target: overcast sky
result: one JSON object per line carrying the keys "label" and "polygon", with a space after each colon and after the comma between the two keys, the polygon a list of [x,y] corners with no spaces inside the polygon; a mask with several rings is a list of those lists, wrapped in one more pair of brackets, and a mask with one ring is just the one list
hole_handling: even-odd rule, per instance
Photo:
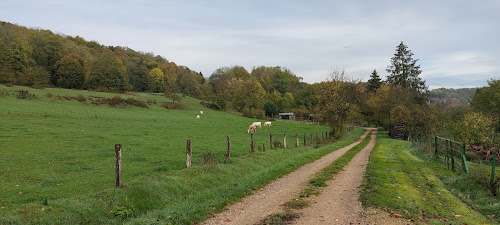
{"label": "overcast sky", "polygon": [[323,82],[334,68],[343,68],[355,79],[368,80],[370,74],[375,68],[384,80],[387,75],[386,70],[398,44],[403,41],[414,54],[423,71],[420,75],[431,89],[441,87],[453,88],[485,86],[490,78],[500,78],[500,1],[435,1],[412,0],[394,1],[330,1],[258,0],[248,1],[224,0],[174,1],[148,0],[140,1],[126,0],[116,1],[94,0],[85,1],[59,0],[29,1],[25,0],[0,0],[0,20],[32,28],[48,29],[55,32],[96,41],[103,45],[126,46],[138,51],[155,53],[179,65],[184,65],[209,77],[217,68],[237,65],[244,66],[250,73],[253,67],[264,66],[284,66],[308,83]]}

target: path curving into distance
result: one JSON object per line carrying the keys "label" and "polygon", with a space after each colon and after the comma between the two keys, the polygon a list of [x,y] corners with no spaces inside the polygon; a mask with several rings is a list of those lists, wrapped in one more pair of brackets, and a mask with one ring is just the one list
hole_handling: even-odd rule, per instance
{"label": "path curving into distance", "polygon": [[259,190],[244,198],[240,201],[229,206],[223,211],[217,214],[200,224],[253,224],[257,223],[261,220],[273,214],[283,211],[282,205],[291,199],[296,197],[306,186],[309,180],[313,178],[319,171],[328,166],[346,152],[361,142],[371,130],[367,130],[356,142],[332,152],[313,162],[305,165],[298,169],[280,178],[278,178]]}

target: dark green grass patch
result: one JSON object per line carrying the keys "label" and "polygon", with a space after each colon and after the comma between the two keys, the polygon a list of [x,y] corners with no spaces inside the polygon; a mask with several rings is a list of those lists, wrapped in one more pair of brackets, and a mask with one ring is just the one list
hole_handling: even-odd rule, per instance
{"label": "dark green grass patch", "polygon": [[423,159],[416,156],[417,152],[411,150],[411,143],[409,142],[391,139],[387,136],[387,132],[379,131],[377,143],[370,156],[370,161],[367,168],[364,188],[361,194],[362,205],[382,208],[388,211],[416,221],[433,224],[488,224],[493,222],[486,218],[469,207],[447,190],[439,178],[455,176],[456,175],[440,163],[429,158]]}

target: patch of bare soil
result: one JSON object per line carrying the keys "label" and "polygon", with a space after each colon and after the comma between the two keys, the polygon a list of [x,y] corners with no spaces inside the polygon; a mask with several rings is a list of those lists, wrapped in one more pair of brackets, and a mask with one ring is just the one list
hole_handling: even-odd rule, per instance
{"label": "patch of bare soil", "polygon": [[278,213],[284,209],[282,205],[287,201],[297,196],[306,186],[308,181],[315,176],[315,174],[332,163],[350,149],[361,142],[369,131],[366,131],[362,137],[355,142],[345,147],[335,151],[284,176],[273,181],[262,189],[256,191],[239,202],[229,206],[222,212],[215,215],[211,218],[201,224],[254,224],[274,213]]}

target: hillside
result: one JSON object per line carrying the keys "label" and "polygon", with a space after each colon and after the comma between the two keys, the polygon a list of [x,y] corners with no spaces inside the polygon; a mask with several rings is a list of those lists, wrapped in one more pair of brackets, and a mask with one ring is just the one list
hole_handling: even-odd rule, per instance
{"label": "hillside", "polygon": [[169,88],[175,92],[182,90],[189,90],[191,86],[198,86],[204,79],[200,73],[192,71],[187,67],[181,66],[158,55],[136,51],[124,46],[104,46],[95,41],[88,41],[79,36],[74,37],[61,34],[55,34],[49,30],[37,29],[31,29],[5,22],[0,22],[0,79],[0,83],[8,83],[27,86],[46,87],[51,86],[76,89],[88,89],[117,92],[128,91],[151,92],[162,92]]}
{"label": "hillside", "polygon": [[438,88],[428,92],[428,97],[434,105],[439,105],[445,107],[449,105],[460,106],[465,106],[469,104],[472,100],[472,96],[477,92],[477,88],[463,88],[457,89],[449,88],[451,89],[443,88]]}

